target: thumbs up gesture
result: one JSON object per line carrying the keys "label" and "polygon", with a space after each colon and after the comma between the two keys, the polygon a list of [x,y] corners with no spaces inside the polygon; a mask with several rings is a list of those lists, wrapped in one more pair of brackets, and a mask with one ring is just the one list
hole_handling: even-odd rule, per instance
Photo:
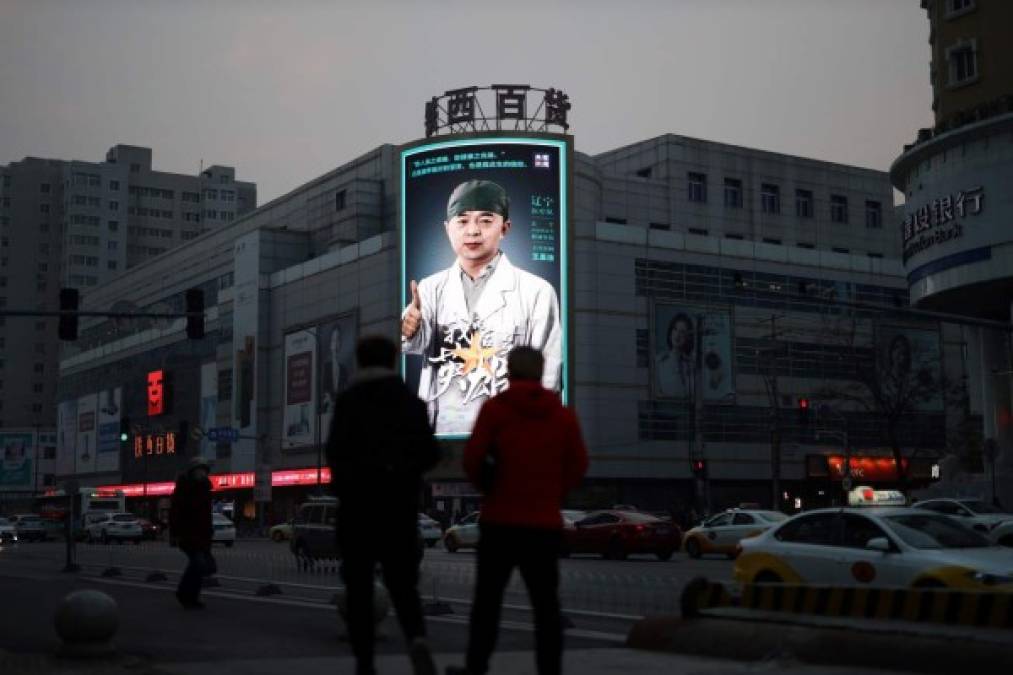
{"label": "thumbs up gesture", "polygon": [[401,324],[401,329],[402,335],[406,338],[411,339],[417,332],[422,319],[421,306],[421,302],[417,282],[413,279],[410,283],[412,298]]}

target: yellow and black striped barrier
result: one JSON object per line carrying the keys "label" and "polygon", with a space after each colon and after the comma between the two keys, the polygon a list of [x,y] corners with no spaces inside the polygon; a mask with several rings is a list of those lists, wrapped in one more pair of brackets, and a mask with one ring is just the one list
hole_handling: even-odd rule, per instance
{"label": "yellow and black striped barrier", "polygon": [[938,623],[952,625],[998,628],[1013,628],[1013,594],[971,590],[932,588],[922,589],[812,586],[783,584],[755,584],[742,586],[739,592],[733,593],[723,584],[710,582],[704,578],[695,578],[684,588],[681,600],[682,615],[686,618],[701,616],[709,609],[728,608],[832,617]]}

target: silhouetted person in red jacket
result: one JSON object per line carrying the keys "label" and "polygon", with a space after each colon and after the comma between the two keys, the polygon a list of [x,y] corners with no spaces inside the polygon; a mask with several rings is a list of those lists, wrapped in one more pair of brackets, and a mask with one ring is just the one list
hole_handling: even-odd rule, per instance
{"label": "silhouetted person in red jacket", "polygon": [[[464,452],[464,469],[469,479],[485,492],[480,514],[480,535],[477,578],[465,668],[447,667],[447,675],[486,674],[497,637],[503,594],[513,569],[518,567],[527,587],[535,616],[537,669],[540,675],[556,675],[562,671],[562,630],[558,586],[558,560],[563,522],[560,511],[566,493],[578,486],[588,467],[587,453],[575,414],[563,406],[556,394],[541,387],[544,361],[540,351],[527,347],[517,347],[508,356],[509,389],[484,403]],[[490,470],[485,458],[490,455],[495,458],[495,468]]]}

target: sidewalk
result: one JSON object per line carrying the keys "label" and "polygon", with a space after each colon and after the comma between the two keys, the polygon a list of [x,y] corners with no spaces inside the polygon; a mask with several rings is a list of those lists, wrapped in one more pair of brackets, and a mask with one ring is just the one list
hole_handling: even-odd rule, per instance
{"label": "sidewalk", "polygon": [[[79,675],[275,675],[288,672],[303,675],[337,675],[354,672],[354,662],[351,657],[329,657],[223,660],[167,664],[158,664],[130,658],[115,661],[70,663],[50,657],[9,655],[0,651],[0,671],[7,675],[37,675],[43,673]],[[615,675],[619,674],[656,675],[690,674],[695,675],[729,675],[753,673],[788,673],[795,675],[904,675],[896,671],[816,666],[785,660],[774,660],[748,663],[628,649],[601,648],[566,651],[564,672],[576,675]],[[534,656],[530,651],[497,652],[493,660],[490,675],[536,675]],[[384,654],[377,657],[377,671],[382,675],[412,675],[407,656],[401,654]],[[436,659],[441,673],[446,665],[463,663],[463,654],[437,654]]]}

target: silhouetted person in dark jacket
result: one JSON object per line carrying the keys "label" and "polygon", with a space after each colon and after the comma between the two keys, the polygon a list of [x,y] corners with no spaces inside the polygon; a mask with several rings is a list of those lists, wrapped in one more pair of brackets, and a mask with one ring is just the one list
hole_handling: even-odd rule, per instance
{"label": "silhouetted person in dark jacket", "polygon": [[202,583],[202,578],[213,571],[213,560],[210,553],[213,533],[211,489],[208,463],[202,456],[191,459],[187,471],[177,479],[171,501],[170,514],[170,538],[188,558],[188,563],[181,577],[176,594],[183,607],[189,609],[203,608],[203,604],[199,599]]}
{"label": "silhouetted person in dark jacket", "polygon": [[337,535],[347,596],[349,638],[357,661],[358,674],[374,674],[373,576],[376,563],[382,564],[384,581],[409,646],[409,653],[416,673],[430,675],[436,672],[426,637],[426,633],[418,587],[417,517],[423,473],[437,464],[439,453],[424,403],[406,387],[394,368],[398,347],[384,337],[366,337],[357,344],[358,372],[353,375],[350,386],[337,396],[327,448],[333,488],[339,500]]}

